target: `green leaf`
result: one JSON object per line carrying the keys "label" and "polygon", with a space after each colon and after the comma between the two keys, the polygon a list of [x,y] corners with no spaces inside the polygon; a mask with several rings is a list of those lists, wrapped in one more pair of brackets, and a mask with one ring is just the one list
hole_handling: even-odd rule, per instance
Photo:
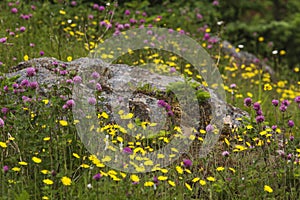
{"label": "green leaf", "polygon": [[17,196],[15,196],[15,200],[29,200],[30,198],[30,197],[27,191],[25,190],[24,190]]}

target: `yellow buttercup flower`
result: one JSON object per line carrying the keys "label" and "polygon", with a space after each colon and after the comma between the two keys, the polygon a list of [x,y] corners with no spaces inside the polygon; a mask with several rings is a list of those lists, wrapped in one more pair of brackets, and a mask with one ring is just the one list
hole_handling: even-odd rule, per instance
{"label": "yellow buttercup flower", "polygon": [[72,182],[72,180],[68,177],[65,176],[61,178],[61,183],[62,181],[63,185],[68,186],[70,186]]}
{"label": "yellow buttercup flower", "polygon": [[224,169],[224,167],[219,167],[215,170],[219,171],[223,171]]}
{"label": "yellow buttercup flower", "polygon": [[26,55],[23,57],[24,61],[28,61],[29,60],[29,56],[27,55]]}
{"label": "yellow buttercup flower", "polygon": [[7,148],[7,146],[5,142],[0,142],[0,147],[5,148]]}
{"label": "yellow buttercup flower", "polygon": [[192,187],[187,183],[185,183],[186,188],[191,191],[192,191]]}
{"label": "yellow buttercup flower", "polygon": [[272,90],[272,86],[268,83],[264,85],[264,89],[265,91],[269,91]]}
{"label": "yellow buttercup flower", "polygon": [[24,166],[28,165],[26,162],[22,161],[20,162],[19,163],[19,164]]}
{"label": "yellow buttercup flower", "polygon": [[59,122],[61,126],[67,126],[68,124],[68,122],[64,120],[60,120]]}
{"label": "yellow buttercup flower", "polygon": [[52,180],[48,179],[44,179],[43,182],[44,183],[48,185],[52,185],[54,182]]}
{"label": "yellow buttercup flower", "polygon": [[58,12],[62,15],[65,15],[67,13],[63,10],[61,10]]}
{"label": "yellow buttercup flower", "polygon": [[207,176],[207,180],[213,182],[216,180],[214,177],[209,176],[208,178]]}
{"label": "yellow buttercup flower", "polygon": [[201,180],[199,181],[200,185],[204,186],[205,184],[206,186],[206,181],[205,180]]}
{"label": "yellow buttercup flower", "polygon": [[80,156],[76,153],[71,154],[76,158],[78,158],[79,160]]}
{"label": "yellow buttercup flower", "polygon": [[68,56],[67,59],[68,62],[72,61],[72,56]]}
{"label": "yellow buttercup flower", "polygon": [[196,182],[200,180],[200,179],[201,178],[197,177],[193,179],[192,182]]}
{"label": "yellow buttercup flower", "polygon": [[130,179],[134,182],[139,182],[140,179],[139,178],[137,175],[134,174],[130,176]]}
{"label": "yellow buttercup flower", "polygon": [[162,180],[167,180],[169,178],[166,176],[160,176],[159,175],[158,180],[164,181]]}
{"label": "yellow buttercup flower", "polygon": [[19,172],[21,169],[18,167],[14,167],[13,166],[12,171]]}
{"label": "yellow buttercup flower", "polygon": [[174,181],[169,180],[168,182],[171,186],[175,187],[176,185]]}
{"label": "yellow buttercup flower", "polygon": [[49,170],[41,170],[41,173],[44,174],[48,174],[49,172]]}
{"label": "yellow buttercup flower", "polygon": [[269,192],[267,193],[272,193],[273,191],[273,190],[270,186],[266,185],[264,185],[264,191]]}
{"label": "yellow buttercup flower", "polygon": [[144,185],[146,187],[150,187],[154,185],[154,182],[148,181],[150,182],[145,182]]}
{"label": "yellow buttercup flower", "polygon": [[36,163],[41,163],[42,161],[40,158],[34,157],[33,156],[32,161]]}

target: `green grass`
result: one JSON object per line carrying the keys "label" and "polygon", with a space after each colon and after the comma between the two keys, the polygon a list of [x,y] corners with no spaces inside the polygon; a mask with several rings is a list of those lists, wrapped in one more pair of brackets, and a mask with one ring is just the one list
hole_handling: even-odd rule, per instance
{"label": "green grass", "polygon": [[[299,159],[300,151],[299,136],[300,130],[300,107],[294,100],[300,93],[299,73],[296,68],[288,70],[285,65],[279,66],[285,70],[285,75],[280,76],[278,70],[275,82],[268,73],[260,70],[257,65],[238,65],[230,55],[219,54],[219,43],[212,44],[203,39],[205,32],[216,36],[227,30],[213,25],[214,18],[208,14],[203,16],[203,20],[196,19],[195,11],[186,8],[189,21],[180,15],[180,10],[174,7],[172,12],[164,9],[160,6],[152,7],[142,6],[134,10],[134,2],[115,7],[113,2],[108,6],[102,11],[93,9],[93,4],[77,2],[77,6],[72,6],[68,3],[53,3],[36,1],[32,3],[37,9],[32,11],[31,4],[22,2],[18,5],[9,6],[7,2],[0,2],[0,38],[8,37],[6,43],[0,43],[0,57],[2,78],[0,80],[0,118],[4,120],[4,126],[0,128],[0,173],[0,199],[157,199],[299,199],[300,171]],[[218,67],[222,73],[228,102],[249,112],[251,119],[239,119],[244,125],[233,129],[231,134],[222,136],[206,158],[197,158],[197,150],[207,134],[204,126],[195,137],[188,138],[194,141],[192,148],[169,166],[160,168],[153,166],[153,171],[145,173],[142,167],[135,166],[140,171],[135,178],[131,173],[119,171],[111,167],[110,158],[105,156],[97,158],[89,153],[77,134],[75,120],[71,109],[62,108],[72,97],[67,83],[62,83],[49,92],[48,97],[37,94],[36,90],[24,87],[25,91],[13,92],[16,78],[9,79],[4,76],[12,67],[25,60],[40,57],[53,57],[65,61],[87,56],[102,41],[112,36],[115,30],[100,26],[99,21],[110,20],[113,28],[118,23],[132,25],[127,30],[140,26],[140,22],[135,25],[129,22],[131,18],[138,20],[145,19],[145,27],[150,24],[154,26],[172,28],[176,31],[184,30],[209,52],[215,62],[220,58]],[[154,138],[144,139],[142,135],[129,139],[124,132],[136,128],[147,133],[148,126],[156,125],[143,122],[129,123],[130,127],[120,127],[111,125],[105,112],[101,112],[97,122],[104,131],[99,131],[102,138],[109,134],[109,139],[118,148],[121,143],[134,151],[137,158],[142,158],[156,148],[161,148],[171,141],[173,137],[180,136],[180,132],[177,127]],[[141,66],[145,63],[163,63],[159,68],[154,68],[153,71],[168,74],[171,67],[204,83],[192,67],[183,59],[173,54],[156,50],[146,50],[127,54],[117,59],[114,63],[123,63],[135,66]],[[256,112],[252,107],[254,102],[259,102],[265,119],[262,123],[255,122]],[[286,113],[278,110],[282,100],[290,100]],[[221,18],[222,14],[218,9],[207,3],[207,8]],[[244,100],[247,96],[253,99],[251,107],[245,107]],[[21,19],[20,14],[33,14],[29,20]],[[280,100],[279,107],[274,107],[271,102],[274,98]],[[191,166],[184,165],[185,158],[193,161]],[[295,126],[289,128],[287,120],[294,120]],[[264,42],[248,41],[257,45],[268,45]],[[23,33],[15,29],[23,26],[27,29]],[[130,122],[131,114],[123,113],[124,117]],[[10,11],[14,6],[19,10],[15,15]],[[166,7],[171,8],[178,3],[167,3]],[[131,15],[123,15],[126,9],[130,9]],[[94,176],[101,173],[101,178],[96,181]],[[24,96],[32,98],[32,101],[24,101]],[[67,74],[71,80],[75,74]],[[272,129],[272,125],[278,125],[277,129]],[[148,12],[147,16],[142,15],[143,11]],[[203,31],[196,31],[201,26]],[[229,88],[234,83],[237,87]],[[7,113],[2,108],[10,109]],[[228,156],[221,155],[228,151]],[[44,55],[40,55],[40,51],[44,51]],[[72,181],[68,185],[68,177]],[[212,25],[205,28],[205,24]],[[178,20],[179,15],[183,20]]]}

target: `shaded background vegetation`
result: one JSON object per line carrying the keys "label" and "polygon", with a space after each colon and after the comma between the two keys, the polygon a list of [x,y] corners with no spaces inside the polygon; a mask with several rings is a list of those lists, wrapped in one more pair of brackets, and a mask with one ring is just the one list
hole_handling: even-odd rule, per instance
{"label": "shaded background vegetation", "polygon": [[[121,5],[123,4],[129,7],[148,10],[150,15],[157,14],[163,15],[171,9],[180,10],[183,17],[188,17],[190,10],[198,10],[210,27],[214,27],[218,21],[222,20],[225,24],[225,28],[222,37],[236,45],[243,44],[246,50],[256,54],[261,54],[265,57],[272,56],[270,51],[266,51],[266,47],[263,47],[253,44],[247,42],[252,41],[257,41],[258,36],[263,36],[272,48],[280,50],[282,49],[286,51],[286,59],[280,61],[292,68],[299,64],[300,58],[300,1],[296,0],[227,0],[219,1],[217,5],[213,6],[213,1],[209,0],[193,1],[159,0],[147,1],[137,0],[139,1],[120,0],[117,2]],[[191,26],[189,20],[180,19],[174,16],[173,20],[169,17],[169,22],[174,26],[189,27],[191,31],[194,27]]]}

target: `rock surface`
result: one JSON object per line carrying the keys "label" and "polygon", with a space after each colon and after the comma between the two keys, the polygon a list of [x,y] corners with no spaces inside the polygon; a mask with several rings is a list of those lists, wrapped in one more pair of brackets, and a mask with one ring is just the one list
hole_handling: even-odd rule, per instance
{"label": "rock surface", "polygon": [[[157,100],[162,99],[170,101],[169,97],[162,95],[166,93],[166,89],[169,84],[173,82],[183,81],[182,77],[166,76],[149,72],[148,70],[136,67],[132,67],[127,65],[110,65],[99,59],[82,58],[69,62],[64,62],[51,58],[39,58],[20,63],[12,68],[12,72],[6,75],[9,77],[20,76],[17,80],[19,83],[23,80],[28,78],[26,75],[26,68],[31,67],[37,68],[37,74],[30,80],[35,80],[39,82],[40,86],[40,92],[46,94],[49,89],[54,85],[62,83],[66,81],[66,75],[61,75],[60,71],[66,70],[70,74],[79,74],[78,70],[87,67],[100,73],[99,81],[103,89],[101,94],[103,107],[108,113],[112,112],[114,107],[118,106],[126,109],[133,113],[137,117],[143,120],[150,121],[148,120],[160,121],[164,119],[161,110],[157,109]],[[223,120],[225,127],[223,131],[226,135],[231,133],[227,126],[239,126],[240,124],[237,118],[241,118],[249,114],[220,100],[213,90],[202,88],[210,93],[210,99],[199,104],[200,115],[199,124],[199,128],[205,129],[206,125],[210,123],[213,107],[216,112],[220,109],[226,109],[226,116]],[[175,106],[176,102],[171,104],[174,115],[175,123],[181,123],[175,120],[183,115],[180,106]],[[155,91],[151,90],[132,90],[132,85],[142,85],[146,84],[155,89]],[[161,91],[159,98],[157,94],[157,91]],[[184,114],[189,115],[189,113]]]}
{"label": "rock surface", "polygon": [[222,41],[222,52],[227,55],[233,56],[238,64],[242,64],[249,65],[252,63],[256,63],[262,69],[270,74],[272,78],[272,80],[276,80],[274,70],[264,62],[259,60],[255,55],[245,51],[241,51],[237,52],[236,49],[236,47],[234,46],[229,42],[225,40],[226,41]]}

